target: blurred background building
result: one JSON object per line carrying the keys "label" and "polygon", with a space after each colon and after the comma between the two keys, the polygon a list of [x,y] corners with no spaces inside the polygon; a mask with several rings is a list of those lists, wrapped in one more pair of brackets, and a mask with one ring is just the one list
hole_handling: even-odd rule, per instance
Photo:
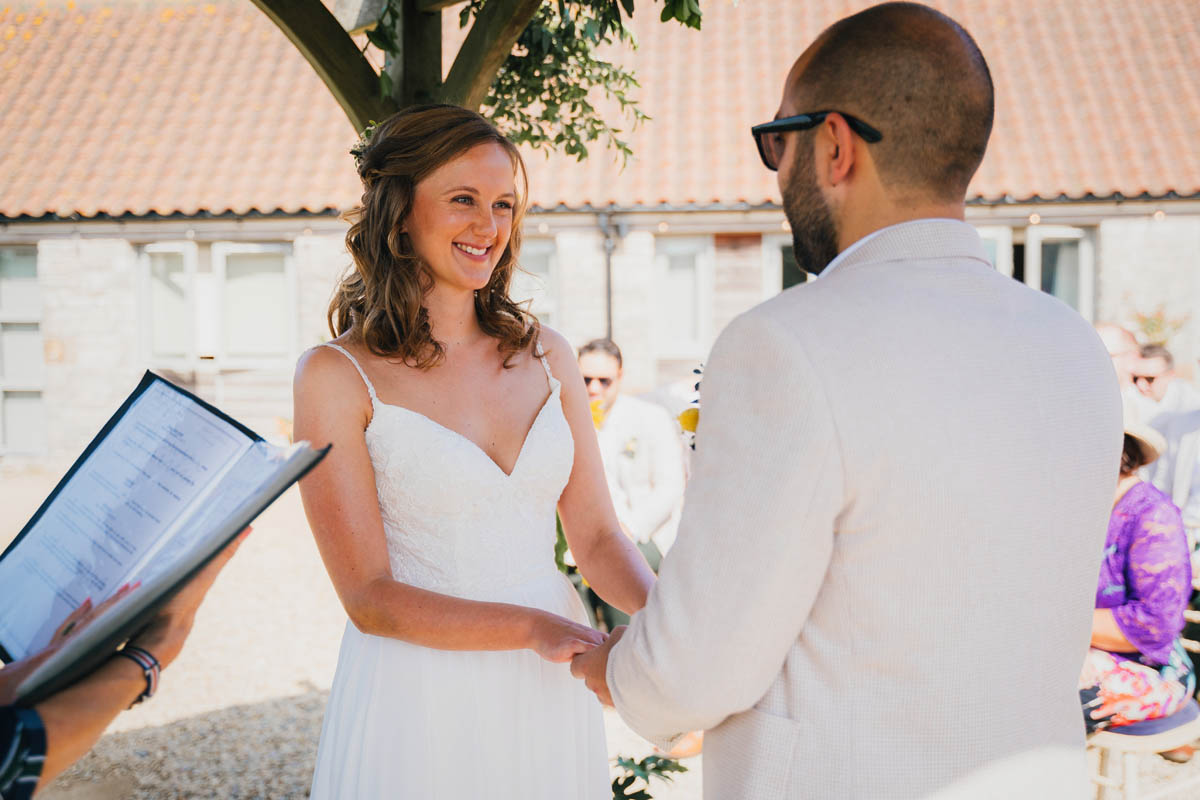
{"label": "blurred background building", "polygon": [[[148,368],[158,371],[211,400],[270,438],[285,435],[293,366],[300,352],[328,337],[324,312],[335,280],[348,263],[339,213],[353,206],[360,191],[348,151],[357,135],[310,65],[250,2],[53,2],[25,0],[0,7],[0,466],[59,465],[76,455]],[[760,163],[748,128],[774,116],[789,64],[825,25],[869,3],[842,0],[705,0],[702,32],[660,24],[654,6],[642,2],[633,23],[640,49],[619,58],[637,70],[640,106],[652,119],[626,134],[635,154],[623,168],[597,143],[587,161],[528,153],[532,202],[517,289],[541,319],[578,344],[609,332],[625,350],[627,387],[679,398],[718,332],[737,314],[805,278],[794,262],[774,177]],[[1114,320],[1168,342],[1186,372],[1200,351],[1200,161],[1200,9],[1190,0],[934,1],[973,33],[989,61],[997,88],[996,123],[988,154],[971,188],[968,218],[982,233],[997,269],[1070,304],[1089,320]]]}

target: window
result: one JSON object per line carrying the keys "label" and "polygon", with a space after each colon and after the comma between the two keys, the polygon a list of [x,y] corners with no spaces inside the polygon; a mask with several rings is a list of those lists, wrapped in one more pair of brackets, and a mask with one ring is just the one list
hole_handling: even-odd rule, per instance
{"label": "window", "polygon": [[151,365],[183,371],[196,370],[199,360],[216,362],[217,369],[277,367],[295,358],[296,324],[296,294],[289,246],[280,244],[215,243],[210,246],[197,246],[191,242],[147,244],[142,253],[143,341]]}
{"label": "window", "polygon": [[1094,250],[1091,238],[1083,229],[1053,226],[1033,226],[1025,229],[1024,266],[1024,283],[1053,295],[1069,305],[1090,321],[1094,318]]}
{"label": "window", "polygon": [[789,244],[780,247],[782,264],[781,277],[781,290],[799,284],[807,282],[810,274],[801,268],[796,260],[793,245]]}
{"label": "window", "polygon": [[509,294],[517,302],[531,301],[529,309],[543,324],[554,327],[558,314],[556,267],[556,242],[551,239],[528,239],[522,242],[520,260],[520,269],[514,271]]}
{"label": "window", "polygon": [[213,248],[214,270],[220,289],[220,342],[219,355],[229,360],[290,360],[295,334],[292,324],[296,307],[287,251],[282,246],[217,244]]}
{"label": "window", "polygon": [[1002,273],[1035,288],[1055,296],[1075,309],[1087,320],[1093,321],[1095,313],[1095,263],[1093,235],[1089,229],[1052,225],[1031,225],[1022,229],[999,226],[981,226],[977,228],[994,266]]}
{"label": "window", "polygon": [[763,300],[768,299],[786,289],[809,280],[812,276],[800,268],[795,258],[792,238],[787,235],[768,235],[763,237]]}
{"label": "window", "polygon": [[1003,275],[1014,276],[1013,241],[1013,232],[1011,228],[1003,226],[978,226],[977,229],[992,265]]}
{"label": "window", "polygon": [[654,323],[655,337],[659,358],[702,358],[710,344],[712,291],[713,244],[710,238],[661,238],[656,241],[656,303]]}
{"label": "window", "polygon": [[44,362],[41,322],[42,307],[37,275],[37,251],[35,247],[0,247],[0,453],[38,453],[46,450],[46,428],[43,396]]}
{"label": "window", "polygon": [[196,266],[196,247],[189,243],[147,245],[143,251],[143,293],[148,310],[149,321],[146,338],[151,360],[159,364],[188,361],[195,355],[195,330],[193,304]]}

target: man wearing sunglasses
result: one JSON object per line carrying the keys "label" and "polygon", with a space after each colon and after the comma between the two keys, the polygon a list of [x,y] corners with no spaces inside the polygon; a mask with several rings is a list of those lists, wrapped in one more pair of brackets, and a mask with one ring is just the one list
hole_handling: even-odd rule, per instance
{"label": "man wearing sunglasses", "polygon": [[1175,362],[1172,353],[1162,345],[1152,344],[1140,347],[1139,356],[1132,369],[1132,380],[1139,393],[1141,417],[1163,435],[1168,445],[1165,453],[1148,468],[1150,481],[1169,496],[1182,513],[1193,548],[1200,529],[1200,394],[1193,385],[1175,372]]}
{"label": "man wearing sunglasses", "polygon": [[976,231],[964,221],[967,186],[983,157],[993,118],[993,85],[983,56],[965,29],[933,8],[890,2],[842,19],[823,32],[791,68],[775,120],[752,131],[765,166],[776,171],[800,266],[819,275],[738,317],[721,333],[706,363],[692,471],[677,538],[645,608],[603,645],[576,658],[572,668],[640,734],[667,743],[682,731],[706,728],[704,778],[706,799],[1090,797],[1077,684],[1090,633],[1098,570],[1122,443],[1121,400],[1110,359],[1090,324],[1061,302],[996,272]]}
{"label": "man wearing sunglasses", "polygon": [[[612,340],[599,339],[586,343],[579,351],[579,363],[591,403],[607,479],[616,512],[623,529],[637,545],[653,569],[657,570],[663,555],[673,542],[684,489],[682,439],[679,427],[665,409],[653,403],[621,393],[623,366],[621,351]],[[629,621],[629,616],[596,598],[597,609],[610,630]]]}

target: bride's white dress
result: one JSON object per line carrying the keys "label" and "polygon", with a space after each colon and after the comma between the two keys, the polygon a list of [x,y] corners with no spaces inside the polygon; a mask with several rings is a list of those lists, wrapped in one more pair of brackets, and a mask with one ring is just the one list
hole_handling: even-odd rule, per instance
{"label": "bride's white dress", "polygon": [[[602,800],[611,797],[601,708],[594,696],[569,673],[569,664],[550,664],[531,651],[444,651],[362,633],[348,622],[323,725],[311,795],[316,800],[415,798],[426,800]],[[551,391],[528,433],[511,474],[507,474],[472,441],[416,412],[380,401],[360,365],[346,350],[331,344],[355,364],[370,393],[374,413],[365,434],[375,476],[392,574],[399,581],[448,595],[535,607],[582,622],[586,619],[580,597],[554,564],[555,508],[572,468],[574,444],[561,407],[560,386],[542,357]]]}

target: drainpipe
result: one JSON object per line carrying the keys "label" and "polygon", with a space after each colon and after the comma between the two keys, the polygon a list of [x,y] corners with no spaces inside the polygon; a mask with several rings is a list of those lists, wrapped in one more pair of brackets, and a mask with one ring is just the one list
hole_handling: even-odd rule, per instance
{"label": "drainpipe", "polygon": [[605,300],[606,338],[612,340],[613,333],[612,314],[613,297],[612,284],[612,255],[616,248],[618,240],[623,239],[627,231],[628,225],[624,220],[614,221],[610,212],[602,212],[597,215],[597,222],[604,239],[605,261]]}

